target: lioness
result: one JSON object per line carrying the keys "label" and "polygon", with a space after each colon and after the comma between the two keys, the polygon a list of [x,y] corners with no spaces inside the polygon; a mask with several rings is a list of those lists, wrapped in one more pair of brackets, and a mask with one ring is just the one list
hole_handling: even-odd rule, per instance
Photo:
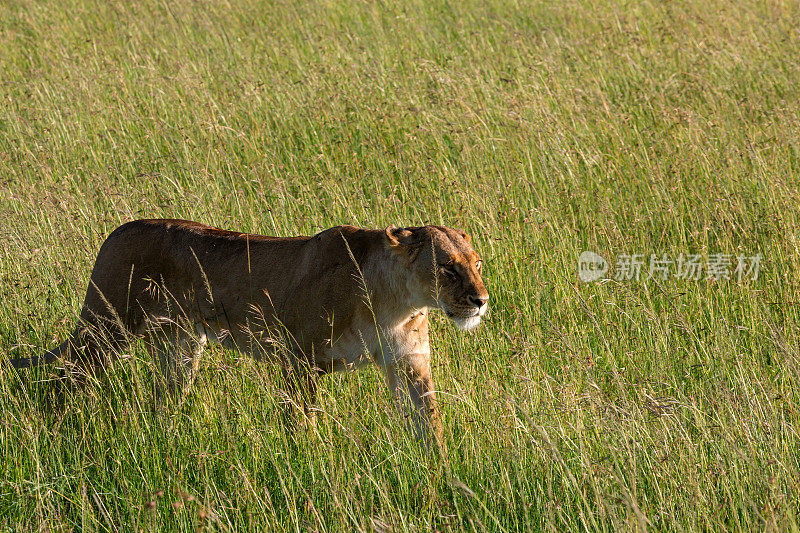
{"label": "lioness", "polygon": [[439,307],[461,330],[475,329],[487,309],[488,294],[481,277],[482,262],[464,232],[438,226],[370,230],[338,225],[314,236],[280,238],[226,231],[187,220],[134,220],[114,230],[99,250],[76,329],[67,341],[42,357],[12,360],[16,368],[64,360],[69,375],[101,373],[109,360],[137,336],[146,336],[158,368],[171,393],[188,388],[197,373],[200,353],[208,340],[282,364],[291,393],[306,410],[315,399],[315,377],[374,361],[382,369],[389,387],[401,406],[409,409],[409,428],[418,441],[441,443],[442,430],[431,373],[428,327],[428,307]]}

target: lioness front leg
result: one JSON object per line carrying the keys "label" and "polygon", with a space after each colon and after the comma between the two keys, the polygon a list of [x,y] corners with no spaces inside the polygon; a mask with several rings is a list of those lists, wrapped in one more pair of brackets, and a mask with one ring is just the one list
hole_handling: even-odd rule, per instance
{"label": "lioness front leg", "polygon": [[432,437],[436,444],[440,449],[444,446],[442,426],[436,400],[436,395],[431,373],[430,352],[423,353],[405,354],[383,368],[388,385],[398,405],[406,415],[407,426],[416,440],[424,443],[426,447],[430,447]]}

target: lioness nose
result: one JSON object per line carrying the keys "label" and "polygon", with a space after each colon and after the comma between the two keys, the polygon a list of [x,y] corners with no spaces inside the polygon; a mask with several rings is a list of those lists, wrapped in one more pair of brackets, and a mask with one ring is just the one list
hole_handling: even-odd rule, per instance
{"label": "lioness nose", "polygon": [[488,301],[488,297],[470,296],[468,299],[469,302],[475,306],[480,308],[484,306]]}

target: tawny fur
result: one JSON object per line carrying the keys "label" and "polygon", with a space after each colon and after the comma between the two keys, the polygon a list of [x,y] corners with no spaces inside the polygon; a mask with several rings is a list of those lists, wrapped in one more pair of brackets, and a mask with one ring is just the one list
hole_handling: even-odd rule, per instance
{"label": "tawny fur", "polygon": [[480,260],[463,232],[438,226],[373,230],[340,225],[310,237],[279,238],[225,231],[194,222],[178,220],[139,220],[119,226],[102,245],[93,270],[79,322],[69,341],[41,357],[11,362],[18,368],[63,359],[72,375],[97,374],[137,336],[146,336],[162,375],[172,392],[187,388],[195,377],[202,348],[208,339],[284,366],[293,396],[306,407],[315,401],[315,376],[375,361],[384,372],[387,383],[402,408],[409,410],[408,425],[414,436],[425,443],[442,441],[442,429],[431,372],[428,330],[428,307],[441,307],[457,325],[467,330],[477,325],[487,308],[488,295],[480,274]]}

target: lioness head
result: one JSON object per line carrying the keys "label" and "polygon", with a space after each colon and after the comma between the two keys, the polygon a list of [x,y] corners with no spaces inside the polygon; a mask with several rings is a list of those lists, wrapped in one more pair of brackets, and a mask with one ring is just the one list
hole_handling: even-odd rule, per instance
{"label": "lioness head", "polygon": [[481,276],[482,261],[470,244],[470,237],[464,232],[440,226],[401,228],[391,226],[385,230],[386,240],[389,246],[405,263],[409,269],[407,288],[415,305],[441,308],[457,327],[466,331],[476,327],[487,310],[489,296]]}

